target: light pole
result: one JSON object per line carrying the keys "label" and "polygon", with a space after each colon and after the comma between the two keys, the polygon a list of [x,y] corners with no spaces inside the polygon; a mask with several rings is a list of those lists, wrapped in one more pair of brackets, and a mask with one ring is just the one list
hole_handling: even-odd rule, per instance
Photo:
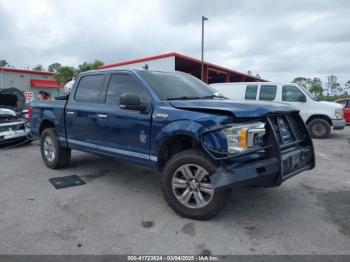
{"label": "light pole", "polygon": [[201,50],[201,79],[203,82],[204,78],[203,80],[204,74],[204,21],[206,21],[209,19],[204,16],[202,16],[202,33]]}

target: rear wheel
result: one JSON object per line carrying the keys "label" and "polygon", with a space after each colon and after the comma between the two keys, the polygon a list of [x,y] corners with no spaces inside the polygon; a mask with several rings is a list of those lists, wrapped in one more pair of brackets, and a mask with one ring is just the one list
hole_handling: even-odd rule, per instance
{"label": "rear wheel", "polygon": [[67,148],[61,147],[59,141],[57,133],[54,128],[47,128],[42,132],[40,140],[41,152],[42,158],[47,167],[52,169],[56,169],[64,167],[69,165],[71,154],[71,150]]}
{"label": "rear wheel", "polygon": [[210,174],[215,170],[215,166],[200,150],[194,149],[190,149],[179,153],[174,156],[169,160],[164,169],[162,175],[162,190],[164,198],[170,207],[178,214],[184,217],[199,220],[206,220],[216,215],[223,207],[228,196],[229,190],[215,191],[211,183]]}
{"label": "rear wheel", "polygon": [[308,124],[308,128],[310,133],[313,138],[320,138],[320,139],[329,137],[331,131],[331,127],[328,121],[324,119],[318,118],[311,120]]}

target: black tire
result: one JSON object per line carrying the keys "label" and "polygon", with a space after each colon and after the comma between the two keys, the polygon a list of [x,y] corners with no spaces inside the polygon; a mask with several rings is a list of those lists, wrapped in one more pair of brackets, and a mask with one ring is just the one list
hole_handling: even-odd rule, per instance
{"label": "black tire", "polygon": [[195,165],[204,169],[210,175],[205,179],[208,179],[215,169],[214,163],[199,149],[188,149],[173,156],[167,163],[162,172],[161,183],[163,197],[170,207],[180,216],[196,220],[206,220],[213,217],[223,208],[231,190],[230,189],[215,191],[207,205],[203,207],[194,208],[188,207],[183,204],[177,199],[172,186],[172,182],[177,170],[184,165]]}
{"label": "black tire", "polygon": [[[71,156],[71,150],[68,148],[61,147],[59,141],[57,133],[55,129],[53,128],[48,128],[44,130],[43,131],[40,138],[41,155],[44,162],[46,166],[52,169],[58,169],[69,165],[70,160]],[[46,138],[51,139],[53,146],[54,153],[54,157],[52,159],[48,159],[48,158],[45,153],[44,145],[45,141]]]}
{"label": "black tire", "polygon": [[308,128],[310,133],[313,138],[322,139],[327,138],[330,136],[331,130],[331,126],[327,120],[321,118],[317,118],[312,120],[308,123]]}

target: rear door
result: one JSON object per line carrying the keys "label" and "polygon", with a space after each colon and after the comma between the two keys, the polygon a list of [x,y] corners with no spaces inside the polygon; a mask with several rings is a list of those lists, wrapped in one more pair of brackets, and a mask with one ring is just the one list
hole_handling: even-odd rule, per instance
{"label": "rear door", "polygon": [[[103,114],[105,115],[105,119],[99,125],[98,135],[103,138],[99,147],[100,150],[107,154],[132,157],[141,160],[149,159],[150,148],[151,106],[151,97],[140,81],[132,74],[128,72],[121,72],[119,73],[113,73],[109,76],[106,99],[106,102]],[[148,103],[148,109],[144,111],[128,110],[120,108],[119,102],[120,100],[120,96],[124,93],[135,93],[141,96],[143,102]]]}
{"label": "rear door", "polygon": [[104,107],[106,90],[106,73],[99,73],[95,74],[90,74],[81,77],[78,81],[75,93],[73,97],[70,97],[65,110],[67,140],[69,145],[74,148],[87,149],[97,149],[99,142],[100,144],[101,138],[99,135],[99,131],[101,124],[101,120],[104,120],[101,113],[104,111]]}
{"label": "rear door", "polygon": [[275,101],[276,97],[277,89],[277,85],[267,84],[263,84],[260,86],[259,95],[259,100],[268,101]]}

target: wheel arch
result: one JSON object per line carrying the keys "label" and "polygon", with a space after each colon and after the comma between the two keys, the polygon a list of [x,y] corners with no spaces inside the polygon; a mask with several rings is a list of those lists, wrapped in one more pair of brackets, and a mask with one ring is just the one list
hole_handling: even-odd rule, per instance
{"label": "wheel arch", "polygon": [[306,124],[308,125],[312,120],[316,119],[320,118],[318,119],[323,119],[327,121],[330,125],[331,127],[332,125],[332,120],[326,115],[320,114],[316,114],[311,116],[307,119]]}
{"label": "wheel arch", "polygon": [[162,169],[170,158],[174,155],[182,151],[192,148],[198,147],[200,143],[198,139],[195,137],[187,133],[178,133],[180,134],[175,134],[166,138],[162,144],[159,151],[158,156],[158,164],[160,168],[161,169]]}
{"label": "wheel arch", "polygon": [[44,119],[41,123],[39,129],[39,137],[40,137],[43,131],[48,128],[55,128],[55,125],[53,121],[52,120]]}

